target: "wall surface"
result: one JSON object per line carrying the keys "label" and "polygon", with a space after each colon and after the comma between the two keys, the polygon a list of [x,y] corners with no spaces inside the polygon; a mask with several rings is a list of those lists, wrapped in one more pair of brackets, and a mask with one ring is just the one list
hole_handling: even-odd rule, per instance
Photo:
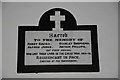
{"label": "wall surface", "polygon": [[0,80],[2,77],[2,2],[0,2]]}
{"label": "wall surface", "polygon": [[[51,3],[35,2],[29,3],[21,2],[17,3],[13,2],[9,3],[7,2],[3,2],[2,7],[2,24],[3,22],[2,31],[2,70],[2,77],[5,78],[49,78],[53,77],[60,78],[64,77],[65,78],[110,78],[117,78],[118,76],[118,3],[113,2],[109,3],[82,3],[78,2],[74,3],[73,2],[69,3],[68,2],[64,3]],[[72,73],[50,73],[28,74],[17,74],[17,56],[18,36],[18,26],[22,25],[26,25],[31,26],[29,25],[37,26],[40,18],[45,11],[56,7],[65,8],[73,14],[77,21],[77,25],[88,24],[97,24],[98,26],[98,39],[100,66],[101,71],[97,73]]]}

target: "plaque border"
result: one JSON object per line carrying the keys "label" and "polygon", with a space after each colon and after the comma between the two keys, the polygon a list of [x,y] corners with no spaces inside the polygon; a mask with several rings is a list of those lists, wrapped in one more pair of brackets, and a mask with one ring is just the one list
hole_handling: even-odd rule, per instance
{"label": "plaque border", "polygon": [[75,31],[79,30],[77,31],[81,30],[85,31],[87,30],[91,31],[91,47],[92,51],[91,49],[92,53],[92,65],[90,64],[86,65],[88,64],[78,65],[67,65],[69,64],[65,65],[24,65],[25,55],[25,31],[52,31],[52,29],[50,28],[45,29],[41,27],[41,28],[37,26],[18,26],[18,49],[17,64],[17,73],[35,73],[50,72],[100,72],[99,61],[98,49],[97,30],[97,25],[78,25],[77,27],[67,28],[63,28],[63,31]]}

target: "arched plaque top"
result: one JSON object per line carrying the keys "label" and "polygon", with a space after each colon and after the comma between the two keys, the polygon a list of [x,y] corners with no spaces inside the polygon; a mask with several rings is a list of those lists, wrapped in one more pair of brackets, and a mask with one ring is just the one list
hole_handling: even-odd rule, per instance
{"label": "arched plaque top", "polygon": [[71,27],[76,27],[77,26],[76,21],[76,20],[72,14],[68,11],[64,9],[60,8],[54,8],[52,9],[51,9],[47,11],[42,15],[40,19],[38,27],[39,25],[39,28],[46,29],[46,28],[49,29],[47,28],[52,29],[56,27],[56,26],[62,28],[60,29],[64,28],[62,29],[70,27],[73,28]]}

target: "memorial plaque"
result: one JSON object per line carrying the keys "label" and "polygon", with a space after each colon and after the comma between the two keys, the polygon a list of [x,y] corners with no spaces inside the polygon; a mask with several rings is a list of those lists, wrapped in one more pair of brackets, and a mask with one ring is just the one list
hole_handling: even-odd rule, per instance
{"label": "memorial plaque", "polygon": [[98,46],[97,39],[97,25],[77,25],[76,21],[73,15],[68,11],[64,9],[58,8],[54,8],[50,10],[49,10],[44,13],[40,19],[39,24],[38,26],[19,26],[18,30],[18,58],[17,69],[17,73],[31,73],[50,72],[98,72],[100,71],[99,66]]}

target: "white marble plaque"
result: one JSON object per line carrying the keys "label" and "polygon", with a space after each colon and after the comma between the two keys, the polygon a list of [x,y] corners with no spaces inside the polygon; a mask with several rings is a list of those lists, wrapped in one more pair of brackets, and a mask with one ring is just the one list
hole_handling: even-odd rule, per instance
{"label": "white marble plaque", "polygon": [[81,64],[88,65],[86,64],[92,65],[92,60],[91,37],[91,31],[89,30],[84,30],[86,31],[81,30],[77,30],[75,31],[26,31],[25,34],[25,61],[25,65],[83,65]]}

